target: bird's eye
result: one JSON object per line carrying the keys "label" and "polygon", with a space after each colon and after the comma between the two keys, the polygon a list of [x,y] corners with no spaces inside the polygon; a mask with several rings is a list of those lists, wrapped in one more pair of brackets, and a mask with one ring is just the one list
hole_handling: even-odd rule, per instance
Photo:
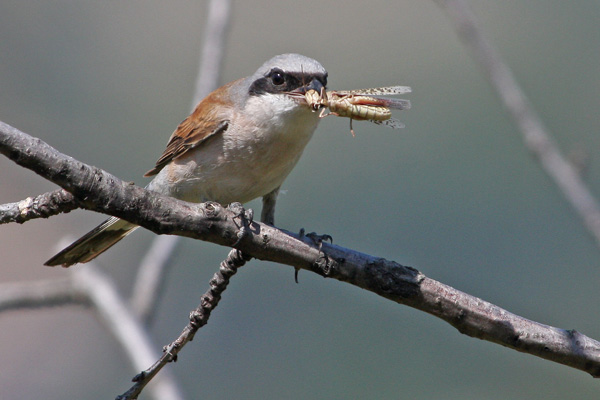
{"label": "bird's eye", "polygon": [[280,72],[273,72],[271,76],[272,81],[274,85],[279,86],[285,83],[285,79],[284,75]]}

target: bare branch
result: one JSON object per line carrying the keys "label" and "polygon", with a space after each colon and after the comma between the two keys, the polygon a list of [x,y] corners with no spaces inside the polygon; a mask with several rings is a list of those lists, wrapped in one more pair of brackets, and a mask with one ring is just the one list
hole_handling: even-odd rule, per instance
{"label": "bare branch", "polygon": [[596,240],[597,245],[600,245],[600,205],[586,186],[577,171],[560,152],[558,147],[547,130],[519,85],[507,64],[503,61],[499,53],[484,35],[467,3],[463,0],[435,0],[447,13],[454,24],[456,30],[466,46],[471,50],[474,57],[480,64],[505,107],[515,121],[523,136],[525,145],[540,162],[543,169],[552,179],[583,221],[588,230]]}
{"label": "bare branch", "polygon": [[39,218],[47,218],[62,213],[67,213],[79,207],[73,196],[68,192],[63,189],[59,189],[54,191],[45,193],[34,198],[30,197],[18,202],[0,205],[0,224],[12,222],[23,223],[32,219]]}
{"label": "bare branch", "polygon": [[244,224],[239,222],[239,213],[226,209],[215,203],[193,204],[162,196],[126,183],[107,173],[63,155],[45,143],[0,122],[0,151],[19,164],[62,186],[73,193],[85,208],[117,216],[142,226],[158,234],[176,234],[230,246],[237,243],[236,248],[253,257],[309,270],[324,276],[347,282],[399,303],[411,306],[441,318],[457,328],[460,332],[588,372],[594,376],[600,376],[600,343],[576,332],[547,326],[515,315],[501,308],[426,277],[418,271],[391,261],[332,245],[315,246],[311,239],[253,221],[243,238],[238,240],[238,233]]}

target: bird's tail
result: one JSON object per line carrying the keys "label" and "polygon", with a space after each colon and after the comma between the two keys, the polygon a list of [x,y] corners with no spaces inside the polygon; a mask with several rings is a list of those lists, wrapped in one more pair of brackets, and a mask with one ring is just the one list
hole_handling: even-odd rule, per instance
{"label": "bird's tail", "polygon": [[139,227],[136,225],[115,217],[111,217],[73,243],[44,263],[49,266],[61,265],[65,268],[77,263],[85,263],[90,261],[105,251]]}

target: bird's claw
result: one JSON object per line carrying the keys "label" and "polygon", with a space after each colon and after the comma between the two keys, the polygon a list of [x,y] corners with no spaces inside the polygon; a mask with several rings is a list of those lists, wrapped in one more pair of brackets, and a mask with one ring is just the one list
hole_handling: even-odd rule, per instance
{"label": "bird's claw", "polygon": [[[300,237],[307,237],[312,240],[314,244],[318,246],[318,250],[321,251],[322,246],[323,242],[330,241],[328,242],[333,243],[332,235],[326,234],[320,235],[315,232],[307,233],[306,235],[304,228],[301,228],[299,234]],[[298,283],[298,277],[299,269],[295,269],[295,282]]]}
{"label": "bird's claw", "polygon": [[228,209],[232,211],[236,214],[234,218],[239,218],[240,222],[239,227],[237,234],[237,238],[236,242],[231,246],[235,248],[248,233],[249,226],[253,221],[254,213],[252,209],[245,209],[241,203],[235,202],[228,205]]}
{"label": "bird's claw", "polygon": [[300,228],[299,234],[300,238],[306,237],[312,240],[314,244],[319,246],[319,251],[320,251],[322,247],[322,243],[328,241],[332,244],[333,242],[332,236],[328,234],[319,235],[316,232],[306,233],[304,228]]}

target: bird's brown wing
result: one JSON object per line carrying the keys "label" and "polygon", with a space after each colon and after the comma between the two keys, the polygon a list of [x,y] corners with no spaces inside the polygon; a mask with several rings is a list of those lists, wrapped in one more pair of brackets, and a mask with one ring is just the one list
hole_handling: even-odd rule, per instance
{"label": "bird's brown wing", "polygon": [[181,156],[190,150],[203,144],[209,138],[222,133],[228,128],[231,105],[224,100],[227,96],[229,87],[238,81],[234,81],[213,92],[200,102],[192,114],[182,121],[172,134],[163,153],[157,161],[155,167],[144,174],[146,178],[157,174],[169,163],[173,160]]}

